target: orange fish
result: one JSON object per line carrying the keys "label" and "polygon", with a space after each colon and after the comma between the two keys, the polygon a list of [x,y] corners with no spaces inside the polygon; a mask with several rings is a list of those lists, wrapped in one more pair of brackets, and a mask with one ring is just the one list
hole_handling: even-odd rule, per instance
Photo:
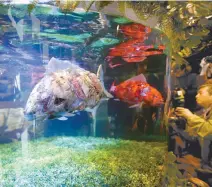
{"label": "orange fish", "polygon": [[138,23],[132,23],[134,24],[129,24],[120,26],[120,28],[121,32],[125,34],[126,36],[130,36],[130,37],[138,39],[143,38],[147,34],[151,32],[151,28],[150,28]]}
{"label": "orange fish", "polygon": [[154,49],[154,45],[144,45],[144,43],[137,40],[129,40],[127,41],[122,43],[118,45],[113,48],[110,48],[110,50],[108,56],[114,56],[112,57],[119,56],[123,56],[127,54],[125,53],[129,54],[134,53],[138,51],[145,51],[149,49]]}
{"label": "orange fish", "polygon": [[125,62],[129,63],[133,63],[140,62],[144,61],[147,57],[152,55],[163,54],[163,50],[165,49],[165,46],[163,45],[156,46],[152,45],[145,45],[144,42],[136,39],[131,39],[116,46],[110,49],[108,56],[106,58],[109,64],[109,67],[113,68],[119,66],[123,65],[123,63],[115,63],[111,60],[116,57],[121,57]]}
{"label": "orange fish", "polygon": [[[152,29],[141,24],[135,23],[132,24],[129,24],[120,26],[120,31],[121,29],[122,33],[131,38],[131,39],[120,44],[110,49],[108,56],[106,58],[109,64],[109,67],[113,68],[119,66],[123,65],[125,62],[128,63],[135,63],[144,61],[147,57],[152,55],[163,54],[163,50],[165,49],[165,46],[163,45],[156,46],[152,45],[145,45],[144,42],[147,38],[148,33],[150,33]],[[125,61],[121,63],[113,62],[113,58],[115,58],[116,57],[120,57]]]}
{"label": "orange fish", "polygon": [[129,54],[125,54],[127,55],[122,56],[123,60],[124,60],[129,63],[139,62],[145,60],[147,56],[155,55],[159,54],[163,54],[163,52],[161,51],[136,51],[136,52]]}
{"label": "orange fish", "polygon": [[141,106],[143,103],[152,106],[159,106],[163,104],[164,104],[164,100],[160,92],[155,88],[146,83],[142,76],[140,80],[132,78],[123,82],[115,87],[114,83],[113,83],[110,89],[110,92],[114,94],[116,98],[117,98],[120,100],[129,104],[131,108]]}

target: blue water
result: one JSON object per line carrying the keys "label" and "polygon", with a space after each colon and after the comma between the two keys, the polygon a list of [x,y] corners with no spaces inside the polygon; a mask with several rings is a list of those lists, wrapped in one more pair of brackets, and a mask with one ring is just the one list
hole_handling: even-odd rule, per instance
{"label": "blue water", "polygon": [[[66,14],[61,13],[57,8],[46,6],[37,6],[31,14],[35,17],[30,17],[27,11],[27,7],[23,5],[14,5],[9,7],[1,7],[0,14],[1,33],[0,34],[0,108],[4,110],[10,108],[24,108],[27,99],[29,94],[35,85],[43,76],[45,72],[45,66],[52,57],[73,61],[82,67],[88,70],[96,73],[99,65],[103,64],[105,74],[104,79],[105,86],[108,90],[114,80],[121,82],[136,75],[137,63],[126,64],[120,67],[112,69],[108,67],[108,63],[105,59],[110,48],[115,46],[120,43],[127,40],[124,35],[117,30],[117,26],[121,24],[132,23],[124,18],[104,15],[94,12],[83,13],[77,12]],[[85,131],[83,135],[87,135],[90,127],[90,116],[85,112],[80,112],[79,114],[65,122],[55,120],[49,121],[44,125],[45,129],[44,136],[61,135],[78,135],[78,130],[82,127]],[[162,94],[164,91],[164,85],[165,65],[166,55],[148,56],[147,63],[148,81],[158,89]],[[132,125],[133,111],[128,109],[127,105],[123,104],[112,110],[116,111],[117,115],[121,115],[121,121],[129,127]],[[109,130],[107,127],[107,107],[105,103],[99,113],[99,121],[102,125],[99,135],[102,136],[106,130],[108,135]],[[161,37],[159,31],[153,31],[145,42],[146,45],[155,44]],[[23,20],[23,39],[20,35],[14,25],[19,23]],[[37,31],[33,30],[33,25],[35,22],[31,19],[35,19],[40,23]],[[9,12],[10,9],[12,18],[8,16]],[[153,74],[158,74],[156,80]],[[112,108],[116,106],[116,103],[111,105]],[[114,60],[120,61],[122,59],[118,58]],[[77,124],[83,124],[82,126]]]}
{"label": "blue water", "polygon": [[[74,13],[64,14],[54,7],[37,5],[32,13],[32,17],[28,14],[26,5],[12,5],[4,7],[0,7],[0,147],[0,186],[111,186],[124,186],[122,184],[135,184],[130,175],[134,169],[124,161],[123,167],[117,167],[120,178],[110,172],[115,169],[113,164],[108,168],[109,174],[102,175],[104,168],[100,171],[99,167],[111,165],[111,161],[106,161],[104,157],[108,155],[109,160],[115,158],[122,162],[122,158],[128,158],[120,152],[118,142],[123,141],[119,138],[133,139],[137,136],[132,130],[132,126],[135,120],[136,110],[129,108],[128,104],[111,99],[103,102],[99,106],[95,117],[96,123],[96,138],[91,137],[93,130],[93,118],[88,112],[82,111],[65,121],[53,120],[39,120],[29,121],[24,118],[23,111],[30,92],[44,75],[47,63],[53,57],[65,60],[69,60],[90,71],[95,73],[101,63],[104,69],[104,82],[106,89],[109,89],[113,81],[121,82],[136,75],[137,63],[126,63],[122,66],[113,69],[109,68],[108,63],[105,58],[108,54],[109,49],[128,39],[122,33],[117,30],[117,26],[121,24],[132,23],[124,18],[104,15],[95,12],[83,13]],[[150,83],[163,93],[164,89],[165,61],[166,55],[149,56],[147,62],[147,73],[146,77]],[[153,31],[145,42],[146,45],[153,44],[160,38],[160,33]],[[126,141],[127,147],[124,144],[124,154],[129,155],[135,150],[130,141]],[[151,120],[151,111],[146,110],[146,117]],[[116,57],[114,61],[121,62],[122,58]],[[93,151],[96,155],[88,157]],[[143,146],[147,148],[142,142],[138,144]],[[130,152],[126,154],[127,148],[128,147]],[[140,158],[136,152],[135,157]],[[98,163],[98,157],[102,162]],[[92,162],[86,162],[86,158]],[[36,23],[38,27],[32,26]],[[119,154],[117,158],[114,153]],[[106,152],[103,151],[105,145]],[[128,161],[137,159],[132,158]],[[134,146],[140,150],[137,145]],[[109,122],[110,116],[112,120]]]}
{"label": "blue water", "polygon": [[[20,73],[21,85],[21,90],[22,92],[27,89],[32,89],[29,85],[32,73],[37,67],[36,73],[40,72],[51,57],[69,60],[74,60],[81,66],[92,71],[96,71],[99,64],[103,63],[105,56],[101,54],[102,50],[107,49],[116,43],[120,42],[120,39],[116,39],[115,33],[116,24],[113,28],[100,23],[99,14],[95,13],[80,14],[74,13],[65,15],[55,10],[46,10],[44,14],[39,13],[42,8],[38,7],[34,10],[33,14],[40,22],[40,33],[39,33],[33,37],[32,28],[32,19],[27,13],[20,17],[16,17],[18,11],[25,10],[22,5],[20,8],[17,4],[15,8],[12,7],[11,10],[13,18],[17,23],[22,20],[24,21],[23,42],[18,36],[16,29],[11,25],[11,21],[7,15],[1,15],[0,18],[1,26],[5,32],[1,33],[0,64],[0,68],[6,69],[4,77],[6,79],[15,79],[15,76]],[[105,44],[98,41],[101,37],[111,41]],[[13,100],[13,97],[2,97],[1,100]],[[104,30],[106,30],[105,35],[98,34]],[[14,71],[8,72],[9,69]],[[54,11],[53,15],[51,11]]]}

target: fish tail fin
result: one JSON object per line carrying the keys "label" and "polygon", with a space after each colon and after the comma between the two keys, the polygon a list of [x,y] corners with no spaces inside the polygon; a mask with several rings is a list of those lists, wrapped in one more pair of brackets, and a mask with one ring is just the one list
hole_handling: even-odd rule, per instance
{"label": "fish tail fin", "polygon": [[106,96],[106,97],[111,98],[113,98],[112,94],[109,93],[106,89],[104,85],[103,74],[104,76],[103,72],[102,63],[99,67],[97,72],[97,76],[99,79],[100,80],[103,91]]}
{"label": "fish tail fin", "polygon": [[143,111],[143,107],[144,103],[142,102],[138,104],[137,103],[136,112],[137,113],[142,113]]}

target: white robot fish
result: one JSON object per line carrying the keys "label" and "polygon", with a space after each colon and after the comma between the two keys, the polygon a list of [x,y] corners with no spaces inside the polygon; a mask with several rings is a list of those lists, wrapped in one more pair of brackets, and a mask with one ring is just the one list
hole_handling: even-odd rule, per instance
{"label": "white robot fish", "polygon": [[49,62],[47,66],[46,75],[39,81],[30,94],[26,104],[25,111],[25,116],[28,120],[45,119],[52,119],[56,118],[60,120],[66,120],[68,116],[73,116],[75,111],[87,110],[92,113],[94,122],[93,127],[93,133],[95,136],[95,113],[101,99],[105,96],[108,98],[112,98],[113,97],[110,93],[106,91],[103,81],[103,73],[102,66],[100,65],[96,74],[90,72],[69,61],[60,60],[53,58]]}

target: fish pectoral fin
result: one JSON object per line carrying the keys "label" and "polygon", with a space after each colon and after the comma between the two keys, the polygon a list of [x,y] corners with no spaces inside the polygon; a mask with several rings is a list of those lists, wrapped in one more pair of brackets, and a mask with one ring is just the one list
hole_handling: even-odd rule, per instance
{"label": "fish pectoral fin", "polygon": [[63,116],[64,117],[57,118],[58,120],[65,121],[69,119],[67,118]]}
{"label": "fish pectoral fin", "polygon": [[142,108],[144,103],[142,101],[139,105],[139,108]]}
{"label": "fish pectoral fin", "polygon": [[129,108],[138,108],[136,107],[141,108],[142,108],[144,103],[142,101],[141,103],[135,104],[130,106]]}

